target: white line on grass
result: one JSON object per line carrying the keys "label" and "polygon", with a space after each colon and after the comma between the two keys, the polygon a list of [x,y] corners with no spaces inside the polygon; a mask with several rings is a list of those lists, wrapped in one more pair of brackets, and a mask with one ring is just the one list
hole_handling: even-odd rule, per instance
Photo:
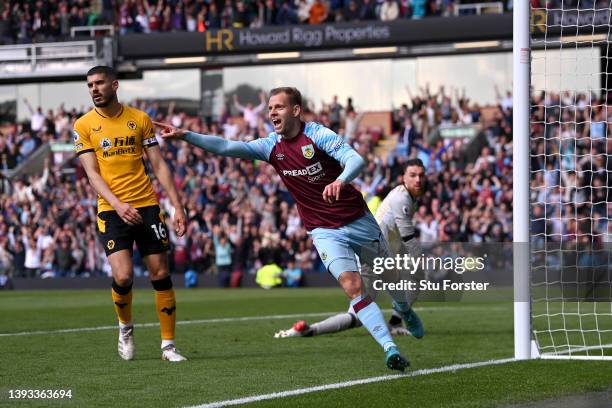
{"label": "white line on grass", "polygon": [[[257,316],[219,318],[210,319],[177,321],[178,325],[207,324],[249,321],[272,320],[301,318],[330,316],[338,313],[338,311],[333,312],[305,313],[279,315]],[[6,333],[0,333],[0,337],[28,336],[33,335],[58,334],[86,332],[94,331],[113,330],[117,329],[116,325],[110,326],[103,326],[79,328],[61,329],[33,331]],[[439,307],[428,307],[414,308],[418,311],[473,311],[482,310],[481,308],[471,307],[453,307],[441,306]],[[160,325],[157,321],[149,323],[135,324],[135,327],[156,327]],[[496,308],[488,308],[487,311],[498,310],[505,310],[507,309],[498,307]]]}
{"label": "white line on grass", "polygon": [[292,390],[252,396],[236,399],[213,402],[190,407],[191,408],[217,408],[250,403],[264,400],[268,400],[281,398],[328,390],[336,389],[397,379],[411,377],[447,372],[451,372],[459,370],[486,366],[503,364],[515,361],[514,357],[505,359],[491,360],[473,363],[456,364],[437,368],[416,370],[405,374],[399,374],[380,376],[329,384],[311,387]]}
{"label": "white line on grass", "polygon": [[[256,316],[240,317],[218,318],[199,320],[195,320],[177,321],[177,325],[208,324],[215,323],[266,320],[291,318],[308,317],[316,317],[332,315],[338,312],[324,312],[320,313],[291,314],[283,315]],[[91,331],[112,330],[116,330],[118,326],[114,325],[112,326],[103,326],[83,328],[62,329],[42,331],[35,331],[11,333],[0,333],[0,337],[23,336],[45,334],[53,334],[70,333]],[[154,327],[159,326],[159,322],[153,322],[149,323],[135,324],[134,327]]]}

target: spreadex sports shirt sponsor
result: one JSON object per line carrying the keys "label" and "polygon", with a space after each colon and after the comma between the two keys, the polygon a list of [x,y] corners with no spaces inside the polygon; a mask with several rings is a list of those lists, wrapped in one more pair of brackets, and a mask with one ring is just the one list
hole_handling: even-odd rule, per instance
{"label": "spreadex sports shirt sponsor", "polygon": [[293,177],[298,176],[308,176],[307,179],[310,183],[314,183],[326,175],[320,162],[318,162],[306,167],[302,169],[287,170],[287,169],[282,170],[282,176],[291,176]]}
{"label": "spreadex sports shirt sponsor", "polygon": [[322,166],[320,162],[318,162],[314,164],[306,167],[302,169],[292,170],[283,169],[283,175],[288,176],[299,176],[314,175],[322,171],[323,170]]}

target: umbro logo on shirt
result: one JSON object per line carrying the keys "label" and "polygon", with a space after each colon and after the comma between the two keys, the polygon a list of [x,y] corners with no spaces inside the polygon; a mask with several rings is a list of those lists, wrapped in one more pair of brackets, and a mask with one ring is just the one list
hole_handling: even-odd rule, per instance
{"label": "umbro logo on shirt", "polygon": [[284,159],[285,155],[282,153],[277,153],[276,155],[276,159],[280,161]]}

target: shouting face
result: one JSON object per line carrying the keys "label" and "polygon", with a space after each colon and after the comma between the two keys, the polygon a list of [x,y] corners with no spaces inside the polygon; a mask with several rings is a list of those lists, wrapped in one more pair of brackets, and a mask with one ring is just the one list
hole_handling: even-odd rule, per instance
{"label": "shouting face", "polygon": [[285,93],[281,92],[270,97],[268,107],[268,116],[276,133],[281,135],[286,136],[300,126],[300,119],[301,107],[298,105],[291,105],[289,96]]}

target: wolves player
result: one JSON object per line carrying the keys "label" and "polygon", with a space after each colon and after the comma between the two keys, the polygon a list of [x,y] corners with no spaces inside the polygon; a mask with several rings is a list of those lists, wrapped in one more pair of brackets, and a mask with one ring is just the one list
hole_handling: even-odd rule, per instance
{"label": "wolves player", "polygon": [[313,122],[304,123],[301,119],[302,99],[299,91],[289,86],[271,90],[268,106],[268,116],[275,130],[267,137],[248,142],[229,141],[219,137],[198,134],[162,124],[164,137],[179,137],[192,144],[219,155],[269,162],[278,173],[297,203],[297,207],[305,227],[309,232],[327,269],[337,280],[349,298],[352,310],[385,352],[386,364],[389,368],[403,371],[410,363],[401,355],[389,332],[380,309],[370,296],[363,294],[356,254],[362,262],[373,264],[374,258],[388,256],[388,249],[379,227],[359,192],[349,184],[363,169],[365,162],[344,140],[328,128]]}
{"label": "wolves player", "polygon": [[[406,162],[403,183],[394,188],[381,203],[376,214],[376,219],[390,247],[391,254],[406,254],[412,256],[420,256],[420,248],[415,238],[415,231],[412,218],[416,209],[416,200],[424,194],[426,182],[425,169],[421,159],[411,159]],[[289,329],[280,331],[275,334],[275,338],[300,337],[306,337],[337,332],[356,327],[360,327],[361,323],[350,308],[346,313],[337,314],[319,322],[309,325],[303,320],[297,322]],[[424,334],[423,326],[418,316],[411,307],[416,299],[418,291],[407,291],[405,304],[393,302],[393,314],[388,324],[392,335],[410,334],[416,338],[422,338]],[[374,277],[369,273],[362,273],[365,282],[369,286]],[[401,325],[402,317],[408,330]]]}
{"label": "wolves player", "polygon": [[117,97],[118,82],[116,73],[111,67],[97,66],[87,72],[87,84],[95,107],[75,122],[73,135],[76,152],[91,184],[98,194],[98,231],[112,270],[113,280],[111,293],[119,323],[118,352],[122,359],[131,360],[134,355],[134,345],[132,315],[132,284],[133,280],[132,251],[135,241],[150,274],[161,331],[162,360],[177,362],[187,360],[175,348],[174,337],[176,317],[175,295],[168,268],[167,253],[169,246],[167,228],[151,183],[144,166],[143,155],[145,150],[154,173],[166,191],[175,209],[174,221],[177,235],[182,236],[185,231],[185,215],[170,173],[158,146],[150,118],[143,112],[119,103]]}

